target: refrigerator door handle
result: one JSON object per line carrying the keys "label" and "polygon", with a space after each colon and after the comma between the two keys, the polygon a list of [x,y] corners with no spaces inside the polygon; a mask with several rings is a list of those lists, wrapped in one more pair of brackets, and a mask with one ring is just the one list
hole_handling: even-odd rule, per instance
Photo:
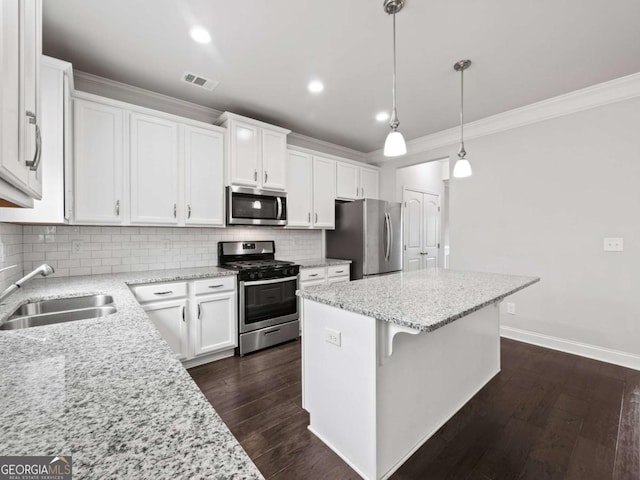
{"label": "refrigerator door handle", "polygon": [[386,229],[385,236],[385,254],[384,252],[385,257],[385,261],[389,262],[390,254],[390,242],[391,244],[390,231],[391,226],[390,224],[389,215],[386,211],[385,214],[385,231]]}
{"label": "refrigerator door handle", "polygon": [[394,227],[393,223],[391,219],[391,214],[387,213],[389,220],[389,261],[393,250],[394,238],[394,233],[393,229]]}

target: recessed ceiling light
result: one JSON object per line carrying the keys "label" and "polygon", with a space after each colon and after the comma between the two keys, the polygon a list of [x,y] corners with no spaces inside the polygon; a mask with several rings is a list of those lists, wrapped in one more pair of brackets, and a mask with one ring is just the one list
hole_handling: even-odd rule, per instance
{"label": "recessed ceiling light", "polygon": [[199,43],[207,44],[211,42],[211,36],[207,30],[202,27],[197,26],[190,29],[190,34],[193,40]]}
{"label": "recessed ceiling light", "polygon": [[379,112],[375,117],[378,122],[384,122],[388,120],[389,120],[389,114],[386,112]]}
{"label": "recessed ceiling light", "polygon": [[322,82],[315,80],[317,81],[313,81],[308,84],[308,90],[313,93],[319,93],[323,91],[324,90],[324,86]]}

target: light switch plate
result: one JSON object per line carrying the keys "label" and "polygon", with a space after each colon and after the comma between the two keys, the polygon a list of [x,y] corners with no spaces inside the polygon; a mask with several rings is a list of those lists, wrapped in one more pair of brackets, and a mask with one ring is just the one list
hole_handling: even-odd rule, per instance
{"label": "light switch plate", "polygon": [[619,252],[623,251],[623,238],[619,237],[611,237],[607,238],[604,238],[604,251],[613,252]]}
{"label": "light switch plate", "polygon": [[512,303],[510,302],[506,304],[508,314],[514,315],[516,314],[516,310],[515,303]]}
{"label": "light switch plate", "polygon": [[83,249],[83,241],[81,240],[72,240],[72,253],[81,253]]}

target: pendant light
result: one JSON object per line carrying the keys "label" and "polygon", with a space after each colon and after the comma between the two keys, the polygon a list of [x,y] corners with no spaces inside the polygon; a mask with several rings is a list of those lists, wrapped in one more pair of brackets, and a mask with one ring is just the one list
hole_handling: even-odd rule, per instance
{"label": "pendant light", "polygon": [[464,71],[471,65],[471,61],[467,59],[468,60],[461,60],[454,65],[454,70],[460,72],[461,76],[461,90],[460,113],[460,121],[461,141],[457,160],[454,166],[453,173],[453,177],[460,178],[468,177],[472,175],[472,171],[470,163],[466,158],[466,153],[464,145]]}
{"label": "pendant light", "polygon": [[392,15],[393,21],[393,69],[392,106],[392,111],[389,125],[392,131],[387,136],[384,147],[384,155],[388,157],[394,157],[406,154],[406,144],[403,135],[397,129],[399,125],[399,121],[397,116],[396,103],[396,15],[404,6],[405,0],[384,0],[383,6],[386,13]]}

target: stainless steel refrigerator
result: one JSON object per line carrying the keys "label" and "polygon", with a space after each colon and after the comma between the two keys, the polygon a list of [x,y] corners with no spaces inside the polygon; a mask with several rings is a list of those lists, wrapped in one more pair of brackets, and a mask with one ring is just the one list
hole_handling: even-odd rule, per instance
{"label": "stainless steel refrigerator", "polygon": [[326,231],[326,255],[330,258],[348,259],[352,261],[351,268],[351,279],[355,280],[372,275],[377,275],[402,270],[402,223],[401,203],[369,199],[350,202],[336,203],[336,229]]}

